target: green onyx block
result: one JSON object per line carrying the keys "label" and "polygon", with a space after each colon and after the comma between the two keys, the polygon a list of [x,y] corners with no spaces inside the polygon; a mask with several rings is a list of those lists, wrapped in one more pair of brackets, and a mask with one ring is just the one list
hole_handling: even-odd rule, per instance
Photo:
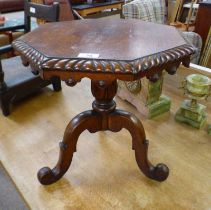
{"label": "green onyx block", "polygon": [[180,108],[177,112],[175,116],[175,120],[179,122],[185,123],[190,125],[193,127],[200,129],[205,124],[206,120],[205,106],[201,104],[198,104],[194,107],[191,106],[190,104],[191,104],[190,100],[186,100],[184,101],[183,101]]}
{"label": "green onyx block", "polygon": [[148,105],[151,104],[155,103],[161,100],[164,100],[160,97],[163,97],[161,96],[162,90],[163,78],[160,78],[159,80],[155,82],[150,82],[149,80],[148,86],[148,90],[147,103]]}
{"label": "green onyx block", "polygon": [[147,105],[149,111],[148,114],[148,118],[153,118],[161,114],[169,111],[171,106],[171,101],[169,97],[163,95],[161,96],[160,96],[159,100],[158,100],[155,102]]}
{"label": "green onyx block", "polygon": [[180,108],[181,108],[182,115],[187,118],[191,119],[191,120],[200,122],[205,114],[205,110],[206,108],[205,106],[201,104],[196,104],[193,108],[191,105],[191,101],[189,100],[184,100],[182,103]]}

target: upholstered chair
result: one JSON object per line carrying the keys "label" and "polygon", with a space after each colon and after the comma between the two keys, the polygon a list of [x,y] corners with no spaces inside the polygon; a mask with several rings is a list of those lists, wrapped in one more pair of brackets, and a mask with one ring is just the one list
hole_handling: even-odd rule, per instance
{"label": "upholstered chair", "polygon": [[[164,76],[163,74],[161,75],[157,75],[157,78],[151,78],[139,80],[132,82],[124,82],[120,81],[118,82],[119,86],[117,94],[122,99],[126,100],[132,104],[142,113],[149,118],[151,118],[163,113],[169,111],[171,102],[170,98],[166,96],[162,95],[162,87]],[[154,22],[161,24],[167,24],[167,6],[165,0],[135,0],[123,5],[123,16],[127,19],[140,19],[144,21]],[[182,34],[185,39],[193,45],[194,45],[197,50],[197,53],[191,57],[191,62],[198,63],[200,55],[202,43],[201,38],[199,35],[193,32],[183,32]]]}

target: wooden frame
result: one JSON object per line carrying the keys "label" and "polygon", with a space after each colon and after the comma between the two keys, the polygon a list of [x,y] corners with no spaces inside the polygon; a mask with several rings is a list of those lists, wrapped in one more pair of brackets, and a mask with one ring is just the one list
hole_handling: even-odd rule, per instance
{"label": "wooden frame", "polygon": [[[3,115],[6,116],[10,114],[10,104],[23,98],[50,84],[52,84],[55,91],[61,90],[61,82],[59,78],[55,77],[50,80],[46,81],[42,80],[39,75],[35,75],[28,71],[25,74],[23,78],[22,74],[23,72],[17,68],[21,65],[21,59],[16,59],[10,58],[4,60],[5,66],[7,66],[6,63],[14,62],[14,68],[4,69],[0,61],[0,99],[2,111]],[[31,3],[26,0],[25,3],[25,23],[23,26],[24,31],[29,33],[30,29],[31,17],[42,17],[49,21],[58,21],[59,8],[57,3],[52,6],[40,5]],[[13,49],[11,45],[0,47],[0,55],[9,52]],[[35,10],[35,13],[31,12]],[[12,28],[9,30],[13,30]]]}

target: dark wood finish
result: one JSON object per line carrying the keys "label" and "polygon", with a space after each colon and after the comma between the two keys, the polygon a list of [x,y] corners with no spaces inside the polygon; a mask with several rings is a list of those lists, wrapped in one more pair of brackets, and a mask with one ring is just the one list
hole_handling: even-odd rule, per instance
{"label": "dark wood finish", "polygon": [[135,116],[128,112],[116,109],[116,105],[112,98],[116,95],[117,87],[117,80],[109,81],[96,81],[92,80],[91,86],[93,95],[95,97],[95,101],[93,103],[93,110],[86,111],[81,113],[71,120],[66,129],[63,140],[60,144],[60,151],[59,160],[55,168],[51,169],[47,167],[41,169],[38,174],[38,178],[41,183],[45,185],[53,183],[61,178],[68,169],[71,163],[74,151],[76,153],[76,147],[79,136],[86,128],[89,132],[94,133],[100,131],[109,130],[113,132],[119,132],[122,128],[126,128],[130,133],[132,137],[132,147],[135,151],[135,155],[137,163],[141,171],[148,177],[155,180],[160,181],[164,181],[168,177],[169,171],[166,165],[162,164],[159,164],[155,167],[148,161],[147,156],[148,140],[146,140],[144,129],[141,123]]}
{"label": "dark wood finish", "polygon": [[[62,75],[62,80],[67,80],[72,77],[76,80],[80,79],[85,76],[92,78],[94,72],[96,78],[101,80],[105,72],[111,79],[134,80],[144,76],[150,77],[151,75],[156,74],[164,69],[170,69],[171,66],[177,67],[182,62],[187,65],[189,61],[189,55],[194,52],[193,48],[186,42],[175,28],[164,25],[155,24],[150,22],[138,21],[134,19],[128,20],[90,20],[60,22],[46,25],[16,41],[13,45],[17,50],[31,51],[24,57],[31,62],[38,71],[40,71],[44,78],[52,74],[57,75],[61,77],[61,71],[64,71]],[[84,52],[100,54],[98,59],[77,58],[78,54]],[[64,32],[51,37],[49,44],[45,43],[41,44],[40,40],[45,40],[49,35],[48,31],[55,33],[57,31]],[[156,34],[152,34],[152,27]],[[123,44],[118,44],[120,39]],[[130,37],[127,31],[131,31]],[[59,46],[56,40],[60,40]],[[39,59],[39,66],[36,64]],[[141,45],[136,43],[142,43]]]}
{"label": "dark wood finish", "polygon": [[[135,151],[136,160],[139,167],[146,176],[157,181],[163,181],[168,177],[169,171],[167,166],[163,164],[159,164],[154,166],[150,163],[147,157],[148,140],[146,140],[144,129],[140,121],[132,114],[128,112],[116,109],[116,105],[113,99],[117,90],[117,79],[132,81],[146,76],[154,81],[165,68],[169,74],[173,74],[181,62],[188,67],[190,60],[190,55],[194,53],[194,49],[182,38],[177,30],[167,26],[135,20],[85,20],[83,21],[74,21],[51,24],[49,24],[21,38],[13,43],[14,48],[22,55],[23,63],[27,64],[28,62],[33,66],[35,70],[40,72],[44,79],[49,79],[53,76],[58,76],[70,86],[74,85],[84,77],[89,77],[91,80],[91,87],[92,93],[95,99],[92,105],[93,109],[81,113],[71,120],[66,129],[63,140],[60,144],[60,152],[59,159],[56,165],[53,169],[46,167],[42,168],[38,173],[38,179],[42,184],[47,185],[55,182],[61,178],[69,168],[72,160],[73,154],[76,150],[77,141],[81,133],[86,129],[92,133],[99,131],[107,130],[118,132],[124,127],[131,133],[132,139],[132,147]],[[60,45],[55,45],[55,40],[53,35],[49,35],[50,37],[49,41],[42,44],[38,41],[44,37],[49,30],[54,34],[54,30],[61,32],[57,39],[61,40]],[[94,59],[77,57],[79,53],[98,53],[99,57]],[[123,44],[118,44],[120,39]]]}
{"label": "dark wood finish", "polygon": [[199,3],[199,7],[196,19],[195,32],[199,34],[202,38],[203,43],[202,48],[202,52],[204,48],[204,47],[207,37],[209,30],[211,26],[211,0],[206,0],[208,1]]}
{"label": "dark wood finish", "polygon": [[[33,93],[42,88],[52,84],[55,91],[61,91],[61,82],[58,77],[54,77],[48,81],[43,80],[39,75],[35,75],[23,66],[22,66],[20,57],[13,58],[5,59],[0,62],[0,101],[1,105],[2,113],[6,116],[10,114],[10,107],[11,103],[19,100]],[[59,9],[58,5],[49,6],[39,5],[33,4],[26,1],[25,8],[25,25],[24,23],[23,28],[26,32],[30,31],[31,16],[36,17],[37,13],[39,18],[42,17],[49,21],[58,21],[58,15]],[[3,54],[12,50],[12,48],[9,44],[9,46],[5,46],[0,48],[0,54]],[[21,28],[21,25],[12,27],[5,27],[5,30],[16,30],[17,28]],[[35,8],[35,13],[30,13],[30,8]],[[38,72],[33,72],[36,74]]]}
{"label": "dark wood finish", "polygon": [[30,31],[31,31],[31,19],[32,17],[45,20],[47,22],[55,22],[59,20],[59,4],[57,3],[55,3],[49,6],[49,5],[38,4],[30,2],[28,2],[28,0],[25,1],[24,11],[24,15],[25,21],[24,19],[25,25],[25,31],[26,33]]}
{"label": "dark wood finish", "polygon": [[0,12],[9,12],[23,10],[24,6],[24,0],[0,0]]}
{"label": "dark wood finish", "polygon": [[56,2],[59,3],[60,13],[59,17],[59,21],[67,21],[77,19],[79,18],[75,17],[74,12],[72,9],[71,2],[71,0],[43,0],[45,5],[51,5]]}

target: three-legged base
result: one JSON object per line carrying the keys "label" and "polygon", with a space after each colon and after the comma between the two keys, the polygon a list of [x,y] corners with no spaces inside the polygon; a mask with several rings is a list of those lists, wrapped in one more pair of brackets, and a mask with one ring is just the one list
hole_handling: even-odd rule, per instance
{"label": "three-legged base", "polygon": [[164,181],[168,177],[169,171],[168,167],[163,164],[159,164],[155,167],[149,162],[147,157],[148,147],[148,140],[146,140],[144,129],[140,121],[132,114],[128,112],[116,109],[116,105],[112,98],[116,95],[117,85],[116,81],[109,82],[99,81],[92,81],[92,93],[96,99],[93,103],[93,110],[86,111],[81,113],[72,119],[68,125],[64,134],[63,140],[60,144],[60,153],[58,162],[55,167],[51,169],[47,167],[42,168],[38,173],[38,178],[41,184],[47,185],[55,182],[61,178],[65,173],[68,169],[71,163],[74,151],[76,153],[76,147],[78,139],[80,135],[86,128],[89,132],[93,133],[98,131],[109,130],[113,132],[119,132],[122,128],[126,128],[130,133],[132,137],[132,149],[135,150],[135,155],[137,163],[141,171],[148,177],[155,180],[160,181]]}

